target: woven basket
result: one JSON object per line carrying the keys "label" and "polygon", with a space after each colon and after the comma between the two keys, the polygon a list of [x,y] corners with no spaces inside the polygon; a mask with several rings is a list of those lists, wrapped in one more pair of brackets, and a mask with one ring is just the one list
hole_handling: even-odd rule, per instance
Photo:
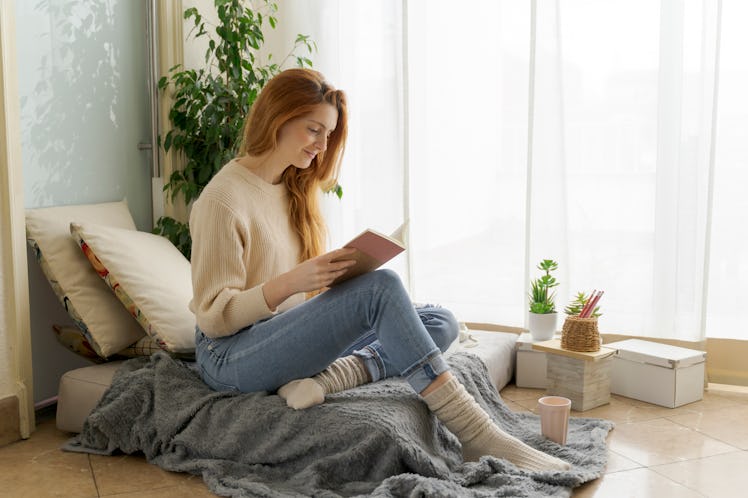
{"label": "woven basket", "polygon": [[568,316],[565,320],[562,329],[561,347],[568,350],[580,352],[595,352],[600,350],[600,338],[598,330],[598,321],[596,317],[584,318],[580,318],[577,316]]}

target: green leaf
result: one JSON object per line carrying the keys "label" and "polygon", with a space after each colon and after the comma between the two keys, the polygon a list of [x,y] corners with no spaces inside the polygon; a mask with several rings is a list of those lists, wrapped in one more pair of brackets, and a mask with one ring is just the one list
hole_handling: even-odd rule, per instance
{"label": "green leaf", "polygon": [[[266,82],[286,65],[291,65],[295,62],[302,67],[311,67],[312,59],[300,55],[301,50],[311,53],[311,48],[317,45],[308,35],[296,35],[297,44],[281,63],[276,63],[272,54],[264,54],[260,57],[258,51],[265,41],[264,29],[275,29],[278,23],[276,3],[266,0],[247,2],[239,0],[213,0],[218,19],[216,27],[206,22],[196,6],[184,10],[184,19],[192,19],[194,26],[189,36],[195,37],[207,36],[206,67],[199,69],[185,69],[178,64],[169,69],[169,75],[159,79],[159,89],[174,98],[168,114],[171,126],[159,147],[184,157],[184,169],[173,173],[164,187],[165,194],[173,200],[188,203],[199,195],[204,187],[221,167],[233,157],[240,141],[244,118]],[[169,225],[170,233],[175,234],[175,225]],[[343,195],[341,189],[334,191],[339,198]],[[263,24],[266,19],[270,28]]]}
{"label": "green leaf", "polygon": [[160,217],[157,221],[152,231],[152,233],[161,235],[165,237],[180,250],[185,257],[189,260],[191,256],[191,238],[188,225],[169,217]]}

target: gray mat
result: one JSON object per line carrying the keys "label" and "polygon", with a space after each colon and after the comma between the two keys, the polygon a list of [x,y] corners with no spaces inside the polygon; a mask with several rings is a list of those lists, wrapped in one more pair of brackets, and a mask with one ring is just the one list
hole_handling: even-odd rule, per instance
{"label": "gray mat", "polygon": [[328,397],[326,403],[300,412],[287,408],[280,397],[263,393],[243,394],[211,391],[194,372],[194,365],[157,353],[150,358],[128,360],[116,375],[112,385],[88,418],[81,433],[64,445],[65,450],[103,454],[142,452],[148,461],[167,470],[201,475],[211,491],[222,496],[251,497],[310,496],[419,496],[438,497],[473,496],[569,496],[572,488],[602,475],[606,464],[606,437],[614,424],[608,420],[572,417],[566,446],[559,446],[540,435],[537,415],[509,411],[490,383],[484,362],[469,353],[456,353],[448,357],[456,376],[502,428],[532,446],[574,464],[565,472],[524,472],[506,460],[483,456],[480,462],[462,463],[459,442],[428,410],[425,404],[402,379],[389,379]]}

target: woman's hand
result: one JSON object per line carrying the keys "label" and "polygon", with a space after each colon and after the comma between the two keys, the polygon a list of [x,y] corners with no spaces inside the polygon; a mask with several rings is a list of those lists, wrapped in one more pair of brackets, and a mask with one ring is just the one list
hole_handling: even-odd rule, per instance
{"label": "woman's hand", "polygon": [[266,301],[270,309],[274,309],[287,298],[297,293],[315,291],[329,285],[337,278],[345,273],[356,261],[350,258],[357,250],[352,248],[341,248],[321,255],[303,262],[296,266],[291,270],[265,283],[263,290]]}
{"label": "woman's hand", "polygon": [[345,273],[355,263],[355,259],[346,259],[354,254],[356,250],[351,248],[342,248],[324,254],[306,261],[298,265],[286,273],[293,294],[300,292],[308,292],[315,291],[329,285],[337,278]]}

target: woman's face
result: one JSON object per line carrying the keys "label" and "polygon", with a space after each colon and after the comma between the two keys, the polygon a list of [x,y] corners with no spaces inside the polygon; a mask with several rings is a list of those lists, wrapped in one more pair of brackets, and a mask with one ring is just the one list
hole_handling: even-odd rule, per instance
{"label": "woman's face", "polygon": [[327,140],[336,127],[338,116],[338,110],[330,104],[324,103],[318,105],[309,113],[289,121],[282,126],[279,133],[278,146],[277,151],[287,164],[303,169],[308,168],[315,156],[327,149]]}

